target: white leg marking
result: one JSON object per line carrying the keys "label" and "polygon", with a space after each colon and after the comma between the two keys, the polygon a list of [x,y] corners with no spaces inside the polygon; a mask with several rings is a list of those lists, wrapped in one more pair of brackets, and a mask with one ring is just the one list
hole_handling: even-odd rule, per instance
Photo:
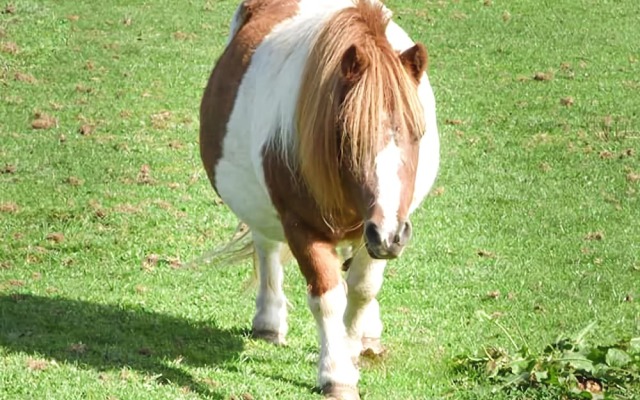
{"label": "white leg marking", "polygon": [[356,254],[349,268],[346,279],[348,287],[347,306],[344,317],[345,324],[352,356],[357,357],[362,349],[362,338],[380,339],[383,327],[380,317],[379,304],[375,298],[383,284],[383,275],[387,260],[375,260],[371,258],[363,247]]}
{"label": "white leg marking", "polygon": [[333,289],[318,297],[308,296],[308,304],[317,324],[320,342],[320,353],[318,377],[318,383],[321,388],[329,384],[356,386],[359,378],[359,373],[353,363],[347,347],[345,328],[343,321],[343,317],[346,305],[345,286],[340,284]]}
{"label": "white leg marking", "polygon": [[285,344],[285,338],[288,330],[287,319],[287,303],[285,295],[282,288],[283,280],[283,270],[280,259],[280,251],[282,247],[281,243],[268,240],[257,233],[253,231],[253,237],[258,257],[259,269],[259,289],[256,301],[256,314],[253,320],[252,327],[254,333],[259,334],[267,334],[272,333],[273,341],[278,344]]}

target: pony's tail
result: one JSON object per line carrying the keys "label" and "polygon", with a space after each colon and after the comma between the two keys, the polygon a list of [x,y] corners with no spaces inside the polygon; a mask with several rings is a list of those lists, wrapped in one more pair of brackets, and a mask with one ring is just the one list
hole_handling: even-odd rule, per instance
{"label": "pony's tail", "polygon": [[255,264],[255,247],[251,236],[249,227],[245,224],[240,222],[237,227],[230,240],[222,246],[212,249],[199,257],[189,262],[187,266],[205,265],[216,266],[221,264],[232,265],[242,262],[249,258],[253,258]]}
{"label": "pony's tail", "polygon": [[[250,228],[245,223],[240,222],[237,227],[230,240],[222,246],[212,249],[201,256],[189,262],[187,266],[203,265],[214,266],[219,266],[223,265],[228,266],[239,264],[249,259],[252,259],[253,268],[252,277],[243,285],[245,291],[256,287],[259,281],[259,275],[258,271],[259,267],[255,245],[253,241]],[[281,264],[285,265],[294,258],[288,246],[284,245],[281,251]]]}

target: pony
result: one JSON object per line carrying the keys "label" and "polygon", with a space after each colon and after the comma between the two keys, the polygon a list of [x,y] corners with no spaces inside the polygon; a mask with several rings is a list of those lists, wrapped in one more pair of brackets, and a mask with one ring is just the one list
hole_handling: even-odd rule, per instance
{"label": "pony", "polygon": [[[439,144],[434,95],[426,73],[428,58],[424,44],[416,43],[391,19],[391,12],[378,0],[244,0],[235,11],[225,49],[216,62],[201,100],[199,144],[202,162],[214,190],[248,229],[259,281],[251,336],[280,345],[287,343],[287,300],[283,291],[282,252],[288,247],[307,283],[308,305],[316,322],[320,345],[317,384],[326,398],[359,399],[357,357],[364,351],[381,352],[382,325],[377,294],[381,288],[386,262],[401,255],[413,233],[409,217],[430,191],[439,169]],[[345,262],[338,253],[350,251]]]}

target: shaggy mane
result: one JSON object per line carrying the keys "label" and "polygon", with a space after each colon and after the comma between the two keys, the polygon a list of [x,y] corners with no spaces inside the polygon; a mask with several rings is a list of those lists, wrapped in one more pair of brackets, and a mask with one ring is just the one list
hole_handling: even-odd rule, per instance
{"label": "shaggy mane", "polygon": [[[384,138],[382,130],[389,126],[389,119],[392,115],[396,124],[393,129],[408,132],[418,139],[423,134],[425,125],[423,109],[418,97],[416,83],[403,66],[396,51],[392,49],[385,34],[389,19],[382,4],[374,4],[369,0],[356,0],[354,6],[340,11],[333,16],[320,31],[306,64],[296,110],[296,164],[304,182],[317,202],[326,218],[339,215],[345,204],[345,195],[341,180],[341,165],[349,165],[353,171],[373,171],[376,155]],[[346,83],[342,71],[343,55],[354,45],[369,60],[368,65],[354,82]],[[343,155],[350,158],[343,160]]]}

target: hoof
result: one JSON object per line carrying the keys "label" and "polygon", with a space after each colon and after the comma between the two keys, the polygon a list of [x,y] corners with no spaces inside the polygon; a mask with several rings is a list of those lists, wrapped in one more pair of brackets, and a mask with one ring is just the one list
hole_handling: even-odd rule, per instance
{"label": "hoof", "polygon": [[371,338],[363,337],[362,340],[362,350],[360,354],[361,356],[371,358],[376,358],[381,357],[385,352],[386,354],[386,349],[382,346],[380,338]]}
{"label": "hoof", "polygon": [[251,333],[252,338],[257,339],[263,340],[269,343],[279,346],[286,346],[286,340],[285,336],[280,334],[276,332],[264,330],[252,330],[252,335]]}
{"label": "hoof", "polygon": [[357,387],[348,385],[332,384],[327,384],[321,389],[322,393],[326,399],[331,400],[360,400],[359,393]]}

